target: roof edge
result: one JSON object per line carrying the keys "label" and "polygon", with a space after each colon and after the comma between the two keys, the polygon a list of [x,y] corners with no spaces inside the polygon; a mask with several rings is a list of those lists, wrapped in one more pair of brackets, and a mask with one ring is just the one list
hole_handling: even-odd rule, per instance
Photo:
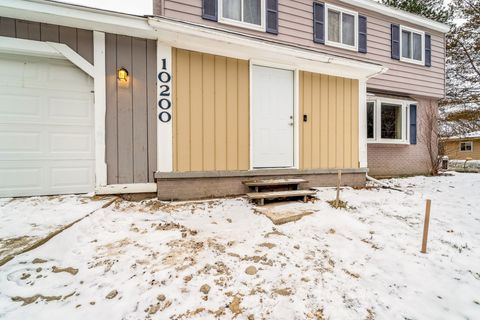
{"label": "roof edge", "polygon": [[402,10],[388,6],[372,0],[340,0],[341,2],[360,7],[383,14],[388,16],[397,18],[401,20],[407,21],[423,27],[431,29],[439,32],[446,33],[450,30],[450,26],[425,17]]}

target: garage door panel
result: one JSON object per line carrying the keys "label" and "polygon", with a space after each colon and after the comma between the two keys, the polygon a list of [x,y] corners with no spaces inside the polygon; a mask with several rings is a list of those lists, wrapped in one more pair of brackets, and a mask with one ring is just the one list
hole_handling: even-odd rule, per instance
{"label": "garage door panel", "polygon": [[41,191],[41,181],[45,179],[41,176],[44,175],[43,168],[41,168],[36,164],[32,166],[26,165],[25,167],[20,164],[12,163],[10,167],[6,164],[0,168],[0,181],[2,181],[2,184],[0,184],[0,196],[3,194],[9,196],[12,192],[20,190],[26,191],[27,190],[39,192]]}
{"label": "garage door panel", "polygon": [[4,130],[0,129],[0,152],[2,155],[0,159],[5,160],[8,154],[27,153],[25,152],[41,154],[41,132],[31,132],[21,131],[21,128],[16,129],[14,128],[7,128]]}
{"label": "garage door panel", "polygon": [[78,158],[82,154],[92,157],[94,150],[94,145],[93,136],[90,132],[84,133],[51,133],[49,136],[50,153],[58,154],[59,153],[68,153],[69,155],[78,154]]}
{"label": "garage door panel", "polygon": [[41,117],[40,101],[40,97],[36,96],[30,96],[27,94],[22,95],[16,94],[0,93],[0,101],[3,101],[0,105],[0,113],[2,116],[1,122],[3,123],[11,121],[22,121],[20,120],[30,121],[35,120],[40,121]]}
{"label": "garage door panel", "polygon": [[10,87],[17,87],[21,86],[25,88],[44,88],[51,89],[55,87],[59,90],[68,90],[74,92],[91,92],[93,85],[93,79],[69,62],[64,60],[54,59],[48,59],[24,56],[0,55],[0,69],[2,72],[0,75],[0,85]]}
{"label": "garage door panel", "polygon": [[[92,192],[94,187],[95,149],[94,137],[93,82],[86,74],[66,61],[28,57],[15,57],[0,55],[0,69],[6,68],[6,72],[0,75],[0,159],[0,196],[16,196],[45,195]],[[2,86],[2,82],[8,84]]]}
{"label": "garage door panel", "polygon": [[66,123],[72,124],[74,123],[83,124],[87,124],[91,125],[93,118],[91,107],[91,102],[88,96],[78,97],[77,99],[73,99],[68,97],[62,97],[57,96],[53,97],[49,97],[48,107],[47,121],[54,123],[58,122],[63,124]]}
{"label": "garage door panel", "polygon": [[45,195],[49,195],[71,193],[84,193],[91,192],[94,183],[93,160],[81,160],[73,161],[69,160],[49,161],[35,160],[37,161],[3,161],[0,170],[0,197],[10,196]]}

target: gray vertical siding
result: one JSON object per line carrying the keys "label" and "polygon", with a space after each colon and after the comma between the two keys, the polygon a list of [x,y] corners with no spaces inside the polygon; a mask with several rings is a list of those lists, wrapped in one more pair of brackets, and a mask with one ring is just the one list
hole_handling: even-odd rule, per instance
{"label": "gray vertical siding", "polygon": [[[164,4],[162,8],[163,16],[200,24],[225,28],[236,31],[271,40],[305,47],[323,52],[352,58],[381,63],[390,69],[387,73],[371,79],[368,83],[369,89],[380,90],[387,90],[407,94],[413,94],[430,97],[440,98],[444,96],[445,84],[445,43],[443,34],[403,21],[361,8],[350,6],[337,0],[329,0],[325,2],[356,11],[367,18],[368,53],[364,54],[352,51],[314,43],[313,38],[313,0],[279,0],[279,32],[278,36],[267,33],[225,25],[202,19],[202,0],[162,0]],[[397,23],[428,32],[432,37],[432,68],[425,67],[398,61],[391,59],[390,46],[390,23]]]}
{"label": "gray vertical siding", "polygon": [[[139,183],[154,182],[153,174],[156,168],[156,41],[110,34],[106,34],[106,79],[107,101],[106,124],[106,146],[107,180],[109,184]],[[129,80],[127,84],[118,82],[116,76],[117,70],[122,67],[126,68],[129,73]]]}
{"label": "gray vertical siding", "polygon": [[0,17],[0,36],[12,37],[30,40],[55,42],[66,44],[89,62],[93,63],[93,31],[55,25],[21,20],[2,17]]}
{"label": "gray vertical siding", "polygon": [[[108,184],[127,183],[139,183],[154,182],[153,175],[156,170],[156,124],[156,41],[111,34],[106,34],[106,98],[107,102],[106,123],[106,146],[107,180]],[[12,37],[40,41],[50,41],[66,44],[89,62],[93,63],[93,31],[48,24],[0,17],[0,36]],[[129,71],[129,81],[127,85],[119,84],[117,80],[117,71],[121,66]]]}

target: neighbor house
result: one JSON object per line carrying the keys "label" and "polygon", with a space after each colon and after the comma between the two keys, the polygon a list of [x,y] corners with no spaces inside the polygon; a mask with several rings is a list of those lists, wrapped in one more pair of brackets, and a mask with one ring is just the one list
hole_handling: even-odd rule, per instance
{"label": "neighbor house", "polygon": [[480,160],[480,132],[474,132],[460,136],[449,137],[443,141],[444,154],[448,156],[449,160]]}
{"label": "neighbor house", "polygon": [[337,171],[342,169],[344,185],[364,185],[367,173],[376,176],[428,173],[428,153],[421,135],[424,115],[445,95],[445,41],[446,25],[368,0],[235,0],[154,0],[154,15],[142,17],[40,0],[2,0],[0,7],[0,196],[21,196],[87,192],[106,193],[157,193],[160,199],[183,199],[242,194],[247,190],[241,181],[258,177],[300,177],[309,181],[309,186],[327,186],[335,183]]}

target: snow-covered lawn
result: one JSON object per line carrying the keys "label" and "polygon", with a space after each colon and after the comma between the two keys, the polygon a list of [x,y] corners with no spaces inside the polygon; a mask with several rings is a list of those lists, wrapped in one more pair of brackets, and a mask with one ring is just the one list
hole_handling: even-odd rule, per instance
{"label": "snow-covered lawn", "polygon": [[[451,176],[429,178],[421,177],[393,180],[397,185],[414,190],[413,195],[385,189],[342,190],[342,198],[348,202],[348,209],[333,209],[325,202],[334,198],[334,189],[322,189],[318,194],[319,200],[313,203],[297,203],[296,207],[313,210],[313,214],[293,223],[275,226],[243,198],[170,204],[152,200],[137,202],[119,201],[107,208],[97,211],[35,250],[21,255],[0,268],[0,319],[213,319],[330,319],[480,319],[480,174],[457,174]],[[425,198],[433,199],[427,255],[420,253]]]}
{"label": "snow-covered lawn", "polygon": [[108,202],[112,197],[71,196],[65,196],[38,197],[24,198],[0,198],[0,260],[9,255],[15,254],[51,233],[85,216]]}

